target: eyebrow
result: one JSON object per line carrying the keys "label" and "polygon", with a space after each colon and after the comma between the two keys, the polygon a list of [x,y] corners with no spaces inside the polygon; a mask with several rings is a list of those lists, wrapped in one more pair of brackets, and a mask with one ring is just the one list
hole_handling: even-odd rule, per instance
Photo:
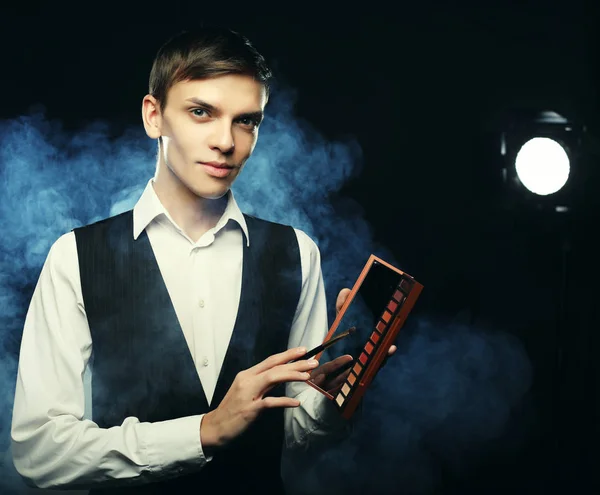
{"label": "eyebrow", "polygon": [[[204,108],[209,111],[216,113],[220,113],[221,112],[219,108],[211,104],[200,99],[195,97],[192,97],[185,100],[193,103]],[[240,114],[236,116],[237,119],[242,118],[249,118],[253,119],[259,123],[263,120],[264,116],[264,111],[257,111],[255,112],[249,112]]]}

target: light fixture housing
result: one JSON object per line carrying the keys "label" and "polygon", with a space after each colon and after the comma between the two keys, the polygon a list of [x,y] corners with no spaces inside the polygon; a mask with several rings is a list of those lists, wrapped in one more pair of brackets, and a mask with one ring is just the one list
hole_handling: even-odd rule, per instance
{"label": "light fixture housing", "polygon": [[552,210],[558,212],[567,212],[573,205],[577,179],[577,163],[579,156],[581,141],[585,128],[571,121],[554,111],[522,111],[512,115],[501,135],[500,152],[502,159],[502,179],[512,201],[520,205],[528,205],[535,209]]}

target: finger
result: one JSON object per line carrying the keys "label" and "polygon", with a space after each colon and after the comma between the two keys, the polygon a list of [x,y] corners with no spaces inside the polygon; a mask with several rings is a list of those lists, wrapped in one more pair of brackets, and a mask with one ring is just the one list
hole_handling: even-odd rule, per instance
{"label": "finger", "polygon": [[[283,366],[273,368],[257,376],[260,381],[258,385],[263,394],[270,390],[277,385],[281,383],[294,382],[304,382],[310,379],[310,373],[306,371],[300,371],[287,368]],[[314,363],[312,367],[317,366]]]}
{"label": "finger", "polygon": [[247,370],[255,374],[261,373],[281,364],[285,364],[294,359],[306,354],[307,350],[305,347],[298,347],[296,348],[292,348],[280,353],[272,355]]}
{"label": "finger", "polygon": [[262,398],[261,403],[262,407],[270,409],[271,408],[285,408],[290,407],[294,408],[299,406],[300,402],[299,400],[286,397],[269,397]]}
{"label": "finger", "polygon": [[312,375],[309,381],[321,388],[325,381],[325,376],[324,374],[320,374],[318,375]]}
{"label": "finger", "polygon": [[341,389],[342,388],[342,384],[340,384],[333,387],[327,388],[326,387],[326,391],[331,395],[335,396]]}
{"label": "finger", "polygon": [[283,365],[279,365],[254,376],[259,379],[257,385],[263,395],[277,386],[289,382],[307,381],[311,377],[310,373],[319,365],[318,361],[314,359],[296,361],[293,363],[288,363]]}
{"label": "finger", "polygon": [[343,288],[338,295],[336,302],[336,313],[340,312],[342,307],[351,291],[349,288]]}
{"label": "finger", "polygon": [[397,346],[393,345],[388,349],[388,353],[385,356],[380,367],[380,369],[384,367],[386,364],[388,360],[397,350]]}
{"label": "finger", "polygon": [[336,377],[329,383],[327,385],[327,389],[335,389],[342,386],[345,381],[350,373],[351,369],[345,371]]}
{"label": "finger", "polygon": [[311,372],[312,375],[321,374],[328,374],[333,372],[350,362],[354,359],[351,355],[346,354],[338,357],[331,361],[325,363],[317,368]]}
{"label": "finger", "polygon": [[280,365],[270,369],[280,369],[283,371],[297,371],[304,372],[306,371],[311,372],[315,370],[319,365],[319,361],[314,358],[304,359],[296,361],[292,363],[287,363],[284,365]]}
{"label": "finger", "polygon": [[343,370],[346,365],[354,361],[354,358],[350,355],[344,355],[335,359],[320,366],[311,372],[311,381],[321,388],[325,389],[329,389],[337,384],[339,379],[340,383],[342,383],[350,373],[350,368]]}

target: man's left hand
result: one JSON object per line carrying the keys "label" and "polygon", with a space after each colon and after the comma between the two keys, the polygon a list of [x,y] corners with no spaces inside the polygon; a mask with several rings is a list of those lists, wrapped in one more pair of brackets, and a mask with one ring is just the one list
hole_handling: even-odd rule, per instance
{"label": "man's left hand", "polygon": [[[351,289],[347,288],[343,288],[339,293],[336,301],[336,314],[339,314],[350,293],[351,293]],[[391,345],[388,351],[388,356],[387,354],[386,360],[398,350],[396,345]],[[385,360],[384,362],[385,365]]]}
{"label": "man's left hand", "polygon": [[[355,359],[350,354],[345,354],[323,364],[319,366],[310,372],[311,376],[311,381],[316,385],[322,389],[332,393],[344,383],[350,371],[350,368],[341,373],[336,375],[331,380],[328,376],[347,365]],[[336,313],[338,315],[352,290],[345,288],[339,292],[336,302]],[[396,345],[391,345],[381,367],[383,367],[389,357],[395,353],[397,349]]]}

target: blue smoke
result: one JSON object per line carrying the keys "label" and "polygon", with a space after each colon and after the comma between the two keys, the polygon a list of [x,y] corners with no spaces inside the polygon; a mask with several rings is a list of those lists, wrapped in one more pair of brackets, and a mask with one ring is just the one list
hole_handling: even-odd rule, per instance
{"label": "blue smoke", "polygon": [[[518,406],[531,384],[531,367],[520,342],[504,333],[413,317],[400,335],[398,356],[391,358],[368,393],[352,436],[315,453],[314,457],[286,458],[286,475],[291,493],[356,493],[380,493],[392,485],[407,493],[432,493],[439,481],[439,461],[444,461],[459,473],[469,469],[474,456],[488,448],[489,441],[502,435],[513,408]],[[17,366],[18,344],[28,303],[49,248],[59,236],[73,228],[131,209],[154,171],[156,145],[146,137],[141,126],[113,138],[110,123],[97,122],[75,132],[67,132],[59,122],[47,120],[42,109],[17,119],[0,122],[0,218],[5,231],[0,252],[0,343],[2,355],[0,366],[0,451],[0,492],[5,493],[30,493],[13,470],[9,449],[9,433]],[[360,147],[353,141],[328,142],[307,123],[294,116],[294,92],[280,87],[272,97],[255,153],[235,185],[236,198],[244,211],[270,220],[291,224],[307,232],[319,244],[332,319],[334,298],[342,287],[351,287],[371,252],[402,268],[389,251],[373,241],[372,231],[355,202],[336,195],[346,181],[359,174],[362,160]],[[292,463],[302,476],[291,476],[289,467]]]}
{"label": "blue smoke", "polygon": [[[426,494],[438,493],[443,483],[441,469],[450,469],[456,477],[476,470],[482,456],[502,449],[517,450],[526,438],[523,432],[512,432],[507,428],[514,410],[519,407],[532,382],[531,366],[519,340],[505,333],[483,328],[474,329],[458,322],[444,322],[421,316],[405,326],[398,339],[398,355],[388,361],[367,392],[352,435],[339,443],[313,448],[302,456],[295,454],[286,459],[284,466],[291,494],[328,493],[397,493]],[[303,472],[300,486],[294,473]]]}

